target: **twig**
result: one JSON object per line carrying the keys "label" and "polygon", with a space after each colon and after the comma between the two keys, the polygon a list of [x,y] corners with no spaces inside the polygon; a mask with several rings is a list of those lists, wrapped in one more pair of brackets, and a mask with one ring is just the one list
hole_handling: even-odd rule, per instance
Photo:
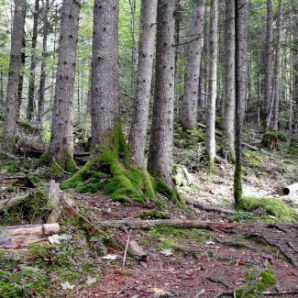
{"label": "twig", "polygon": [[130,241],[131,233],[132,230],[130,228],[129,232],[126,245],[124,253],[123,262],[123,263],[122,267],[124,268],[125,266],[127,255],[129,245]]}

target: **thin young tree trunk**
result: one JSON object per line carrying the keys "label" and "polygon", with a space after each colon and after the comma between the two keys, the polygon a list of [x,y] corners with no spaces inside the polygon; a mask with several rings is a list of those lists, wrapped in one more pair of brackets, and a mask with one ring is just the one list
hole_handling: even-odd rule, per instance
{"label": "thin young tree trunk", "polygon": [[200,69],[202,53],[204,44],[204,29],[205,5],[203,0],[195,1],[193,23],[191,29],[190,36],[198,38],[190,43],[188,49],[188,67],[185,85],[184,99],[181,111],[181,123],[184,128],[189,129],[193,129],[197,127],[198,100],[199,96],[198,91],[199,91],[199,87]]}
{"label": "thin young tree trunk", "polygon": [[271,118],[270,111],[271,102],[272,96],[272,72],[273,74],[272,67],[272,47],[273,25],[273,5],[272,0],[267,0],[267,10],[266,31],[266,41],[265,45],[266,49],[265,74],[265,114],[267,118],[266,122],[268,127],[268,119]]}
{"label": "thin young tree trunk", "polygon": [[118,23],[119,1],[115,0],[106,1],[104,0],[95,0],[94,7],[93,49],[92,56],[91,98],[92,134],[92,151],[95,152],[96,148],[103,136],[104,136],[111,131],[119,119],[118,85],[118,66],[117,62],[118,58]]}
{"label": "thin young tree trunk", "polygon": [[21,62],[21,66],[19,82],[18,87],[18,97],[17,116],[17,121],[19,118],[20,114],[20,110],[23,98],[22,99],[23,94],[24,76],[25,72],[26,58],[25,47],[26,49],[26,36],[25,27],[24,29],[22,45]]}
{"label": "thin young tree trunk", "polygon": [[52,117],[51,140],[49,154],[50,161],[54,161],[59,164],[60,167],[69,171],[74,171],[73,150],[73,114],[75,82],[76,66],[76,59],[78,35],[79,17],[81,4],[79,0],[64,0],[62,7],[60,37],[58,57],[58,64],[56,76],[56,84],[54,102]]}
{"label": "thin young tree trunk", "polygon": [[140,41],[138,70],[137,74],[136,97],[134,104],[134,111],[132,121],[132,125],[129,138],[129,146],[132,159],[134,163],[140,167],[144,167],[145,163],[145,159],[144,155],[147,132],[151,88],[155,47],[156,22],[157,14],[157,0],[142,0],[141,23]]}
{"label": "thin young tree trunk", "polygon": [[210,36],[210,50],[209,73],[209,98],[207,116],[206,146],[210,167],[212,168],[214,164],[214,160],[216,155],[215,127],[216,115],[216,108],[217,86],[217,73],[218,51],[218,0],[212,0],[211,5]]}
{"label": "thin young tree trunk", "polygon": [[242,102],[246,95],[246,89],[243,88],[246,78],[244,77],[247,73],[246,52],[246,34],[247,28],[242,23],[242,19],[245,18],[245,14],[247,14],[248,4],[248,0],[235,0],[235,101],[236,105],[235,126],[235,152],[236,154],[234,182],[234,197],[236,206],[238,205],[240,200],[242,196],[242,148],[241,143],[242,122],[243,106],[244,106]]}
{"label": "thin young tree trunk", "polygon": [[225,158],[229,160],[233,161],[235,157],[234,138],[235,116],[235,0],[225,0],[226,7],[225,16],[225,37],[224,42],[225,46],[224,69],[224,120],[223,127],[222,150]]}
{"label": "thin young tree trunk", "polygon": [[149,171],[156,177],[161,179],[170,186],[172,186],[172,181],[171,177],[173,160],[173,135],[175,84],[175,47],[173,46],[175,42],[175,20],[174,16],[175,8],[175,1],[160,0],[158,4],[157,31],[156,66],[155,97],[153,109],[152,129],[151,136],[149,153],[148,166]]}
{"label": "thin young tree trunk", "polygon": [[279,0],[278,8],[277,25],[277,33],[276,46],[275,67],[274,82],[275,90],[275,94],[274,98],[271,99],[274,100],[274,101],[271,126],[270,127],[274,130],[278,130],[279,118],[279,110],[280,96],[281,75],[281,39],[282,23],[281,25],[282,19],[282,0]]}
{"label": "thin young tree trunk", "polygon": [[35,73],[37,60],[36,57],[36,47],[38,34],[38,30],[39,8],[39,0],[35,0],[34,14],[33,23],[32,42],[31,47],[31,61],[30,72],[29,83],[28,98],[28,102],[26,114],[26,117],[29,122],[33,120],[34,114],[34,105],[35,83]]}
{"label": "thin young tree trunk", "polygon": [[2,69],[0,72],[0,110],[1,114],[3,112],[4,98],[4,77]]}
{"label": "thin young tree trunk", "polygon": [[43,122],[43,118],[45,99],[45,94],[46,72],[46,60],[48,53],[48,49],[47,51],[48,46],[47,44],[49,27],[49,23],[48,16],[50,7],[49,0],[45,0],[43,3],[43,34],[42,57],[40,74],[40,78],[38,94],[39,95],[38,104],[37,123],[41,126]]}
{"label": "thin young tree trunk", "polygon": [[13,22],[13,27],[11,39],[11,49],[9,70],[8,74],[7,91],[5,107],[5,114],[3,128],[3,147],[8,150],[12,149],[14,145],[16,132],[17,128],[17,123],[19,104],[19,96],[18,91],[20,80],[20,76],[22,61],[22,50],[24,33],[24,29],[26,13],[26,5],[27,5],[25,0],[15,0],[15,8]]}

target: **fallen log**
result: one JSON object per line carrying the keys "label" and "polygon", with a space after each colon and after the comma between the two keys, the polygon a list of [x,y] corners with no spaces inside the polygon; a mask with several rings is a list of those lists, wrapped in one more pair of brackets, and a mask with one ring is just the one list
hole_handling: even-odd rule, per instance
{"label": "fallen log", "polygon": [[16,206],[22,203],[28,199],[29,199],[32,194],[32,192],[29,192],[18,196],[7,199],[4,199],[0,200],[0,211],[2,210],[11,208]]}
{"label": "fallen log", "polygon": [[286,195],[292,194],[296,192],[298,192],[298,183],[294,183],[294,184],[287,186],[283,188],[283,194]]}
{"label": "fallen log", "polygon": [[2,186],[12,186],[10,185],[16,186],[22,188],[36,188],[36,187],[29,177],[23,176],[13,176],[11,177],[3,177],[1,178],[1,182]]}
{"label": "fallen log", "polygon": [[0,248],[5,249],[18,249],[26,247],[31,244],[44,242],[47,241],[48,237],[52,235],[56,234],[60,231],[60,227],[58,223],[52,224],[28,225],[9,226],[5,227],[5,226],[0,227]]}
{"label": "fallen log", "polygon": [[214,206],[211,205],[206,203],[200,202],[195,200],[187,199],[186,202],[186,204],[191,206],[195,208],[201,209],[207,211],[217,212],[219,213],[231,215],[235,214],[236,213],[232,210],[230,210]]}
{"label": "fallen log", "polygon": [[[242,146],[247,148],[253,151],[260,151],[261,149],[257,147],[252,145],[245,142],[241,142]],[[203,123],[198,123],[197,125],[199,128],[206,129],[206,125],[202,124]],[[221,137],[223,136],[222,132],[221,132],[217,130],[215,132],[216,136]]]}
{"label": "fallen log", "polygon": [[167,219],[165,220],[112,220],[100,221],[96,223],[96,226],[102,229],[107,228],[119,228],[142,229],[148,229],[155,226],[167,226],[177,228],[189,228],[204,229],[218,231],[224,231],[235,228],[235,224],[226,223],[206,222],[198,220],[176,219]]}

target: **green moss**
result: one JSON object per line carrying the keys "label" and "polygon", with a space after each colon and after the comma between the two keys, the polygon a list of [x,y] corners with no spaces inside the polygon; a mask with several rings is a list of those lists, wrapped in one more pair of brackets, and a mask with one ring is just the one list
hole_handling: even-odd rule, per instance
{"label": "green moss", "polygon": [[7,210],[3,210],[0,214],[0,225],[12,225],[19,224],[32,223],[37,222],[35,223],[43,222],[47,217],[51,209],[48,199],[49,198],[43,194],[45,193],[39,192],[30,194],[32,195],[21,204]]}
{"label": "green moss", "polygon": [[276,279],[273,274],[270,270],[259,273],[257,271],[247,274],[245,278],[247,282],[237,290],[236,291],[236,297],[239,298],[255,298],[262,297],[262,293],[272,286],[276,284]]}
{"label": "green moss", "polygon": [[256,212],[265,217],[265,219],[269,220],[271,215],[271,221],[293,222],[293,221],[297,220],[298,216],[293,209],[283,202],[277,199],[269,198],[261,198],[247,197],[243,197],[238,201],[237,209],[250,212]]}
{"label": "green moss", "polygon": [[293,155],[298,156],[298,139],[292,138],[288,147],[288,151],[287,149],[288,153],[289,153]]}
{"label": "green moss", "polygon": [[114,201],[127,202],[135,201],[143,203],[147,199],[153,199],[158,192],[162,193],[176,202],[181,202],[180,196],[176,191],[171,189],[159,180],[154,178],[145,170],[134,166],[131,161],[127,144],[120,125],[116,125],[114,129],[106,136],[102,140],[98,146],[98,157],[95,157],[70,178],[61,184],[61,189],[74,188],[79,192],[95,192],[102,188],[109,193]]}

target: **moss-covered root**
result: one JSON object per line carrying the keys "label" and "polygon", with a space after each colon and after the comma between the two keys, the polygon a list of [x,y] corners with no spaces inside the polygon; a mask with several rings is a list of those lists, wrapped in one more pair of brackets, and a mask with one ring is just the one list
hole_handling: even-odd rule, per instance
{"label": "moss-covered root", "polygon": [[276,279],[272,272],[268,270],[261,273],[253,274],[247,274],[245,278],[247,282],[246,284],[245,284],[237,290],[236,291],[236,297],[239,298],[250,298],[261,297],[263,292],[267,290],[272,286],[276,284]]}
{"label": "moss-covered root", "polygon": [[257,212],[260,214],[265,216],[265,220],[270,222],[294,222],[298,220],[298,216],[294,209],[290,207],[286,204],[278,199],[268,198],[242,197],[238,203],[237,209],[250,212]]}
{"label": "moss-covered root", "polygon": [[85,166],[61,185],[62,189],[74,188],[79,192],[95,192],[101,189],[106,190],[111,196],[113,200],[124,202],[128,202],[135,201],[143,203],[147,199],[153,199],[158,191],[182,206],[182,201],[177,191],[168,187],[159,180],[154,178],[145,170],[134,166],[131,161],[129,154],[128,146],[122,131],[121,126],[116,126],[109,135],[103,138],[98,148],[98,156],[89,161]]}
{"label": "moss-covered root", "polygon": [[58,177],[62,177],[65,173],[66,172],[71,173],[75,173],[78,169],[77,165],[73,158],[72,154],[66,154],[64,160],[56,160],[51,158],[49,154],[49,152],[45,152],[40,158],[38,162],[39,165],[45,165],[50,167],[50,171],[53,176]]}

